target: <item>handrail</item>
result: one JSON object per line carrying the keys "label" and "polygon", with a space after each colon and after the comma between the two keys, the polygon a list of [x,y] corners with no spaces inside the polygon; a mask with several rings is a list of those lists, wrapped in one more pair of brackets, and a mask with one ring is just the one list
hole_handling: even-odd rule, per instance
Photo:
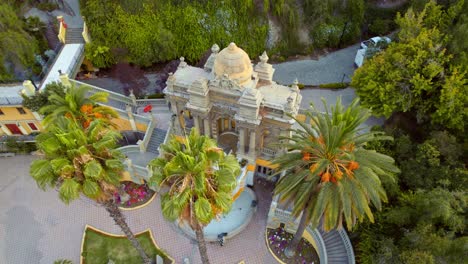
{"label": "handrail", "polygon": [[267,148],[265,147],[261,149],[261,154],[272,158],[276,156],[277,152],[277,150],[275,149]]}
{"label": "handrail", "polygon": [[153,120],[149,117],[144,116],[136,114],[133,114],[134,119],[136,123],[143,123],[147,125]]}
{"label": "handrail", "polygon": [[345,247],[348,259],[348,263],[353,264],[355,264],[355,257],[353,248],[348,236],[345,230],[343,228],[337,230],[342,240]]}
{"label": "handrail", "polygon": [[98,87],[93,85],[78,81],[74,79],[70,79],[70,82],[74,82],[76,84],[80,86],[82,85],[87,86],[91,88],[91,90],[101,92],[105,92],[109,94],[109,99],[113,99],[130,105],[133,105],[132,99],[124,95],[114,92]]}
{"label": "handrail", "polygon": [[166,105],[167,103],[165,99],[137,99],[137,106],[141,106],[150,104],[159,105]]}
{"label": "handrail", "polygon": [[140,150],[139,151],[139,146],[137,145],[125,145],[127,146],[123,146],[116,149],[118,150],[124,154],[131,152],[139,152]]}
{"label": "handrail", "polygon": [[154,120],[150,120],[150,122],[148,124],[147,128],[145,132],[145,135],[141,143],[139,144],[143,144],[145,151],[146,151],[148,145],[151,137],[153,133],[155,126],[155,122],[152,121]]}
{"label": "handrail", "polygon": [[135,174],[135,176],[139,177],[140,179],[144,179],[146,181],[150,180],[149,179],[149,171],[148,167],[144,167],[137,165],[133,165]]}

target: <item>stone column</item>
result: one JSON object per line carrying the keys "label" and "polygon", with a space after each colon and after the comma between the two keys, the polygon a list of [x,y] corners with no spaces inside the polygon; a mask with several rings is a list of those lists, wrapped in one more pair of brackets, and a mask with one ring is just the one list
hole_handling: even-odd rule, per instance
{"label": "stone column", "polygon": [[129,120],[130,123],[133,131],[137,131],[137,127],[135,121],[132,111],[132,109],[130,105],[126,105],[126,110]]}
{"label": "stone column", "polygon": [[221,133],[224,132],[225,128],[225,119],[223,118],[220,119],[221,127],[221,132],[220,130]]}
{"label": "stone column", "polygon": [[211,131],[208,118],[204,118],[203,120],[204,126],[204,134],[209,137],[211,137]]}
{"label": "stone column", "polygon": [[256,145],[255,147],[256,141],[255,142],[256,132],[254,131],[250,131],[249,146],[249,156],[254,159],[255,157],[255,151]]}
{"label": "stone column", "polygon": [[195,128],[199,131],[200,134],[202,132],[200,128],[199,116],[195,116],[193,117],[194,119],[194,124]]}
{"label": "stone column", "polygon": [[232,124],[231,119],[228,119],[228,128],[230,132],[232,129]]}
{"label": "stone column", "polygon": [[11,136],[12,134],[11,132],[6,125],[2,124],[0,124],[0,126],[2,130],[6,135]]}
{"label": "stone column", "polygon": [[243,128],[239,128],[239,145],[238,154],[240,155],[244,155],[245,148],[244,143],[245,145],[245,129]]}

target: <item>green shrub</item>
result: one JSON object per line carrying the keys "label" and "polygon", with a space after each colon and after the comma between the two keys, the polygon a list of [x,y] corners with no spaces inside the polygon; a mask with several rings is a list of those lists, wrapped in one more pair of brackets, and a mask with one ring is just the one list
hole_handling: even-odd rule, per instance
{"label": "green shrub", "polygon": [[37,6],[37,8],[44,11],[48,11],[50,12],[55,10],[58,9],[58,5],[55,3],[39,3]]}
{"label": "green shrub", "polygon": [[373,34],[374,35],[383,35],[389,32],[390,30],[390,26],[392,22],[392,20],[388,19],[381,19],[379,18],[375,20],[369,26],[369,33]]}
{"label": "green shrub", "polygon": [[146,98],[151,99],[160,99],[165,98],[165,94],[163,93],[156,93],[154,94],[148,95],[148,97]]}
{"label": "green shrub", "polygon": [[333,89],[343,89],[348,87],[349,85],[349,83],[347,82],[340,83],[342,82],[338,83],[332,83],[320,84],[319,86],[320,88]]}

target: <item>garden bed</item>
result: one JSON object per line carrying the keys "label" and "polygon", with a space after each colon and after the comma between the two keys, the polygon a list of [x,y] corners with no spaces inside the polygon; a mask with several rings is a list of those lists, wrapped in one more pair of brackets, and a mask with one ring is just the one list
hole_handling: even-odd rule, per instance
{"label": "garden bed", "polygon": [[155,196],[155,192],[149,188],[147,184],[142,184],[140,185],[130,181],[123,181],[120,186],[119,191],[114,194],[114,198],[118,206],[123,210],[127,209],[131,209],[140,208],[148,204],[152,201]]}
{"label": "garden bed", "polygon": [[319,257],[315,249],[311,243],[304,238],[299,242],[298,248],[297,252],[295,256],[291,258],[286,257],[284,251],[288,245],[289,242],[293,239],[294,235],[288,232],[281,228],[273,229],[267,228],[267,244],[271,252],[276,258],[284,263],[293,264],[312,264],[310,263],[319,264],[320,262]]}
{"label": "garden bed", "polygon": [[[87,225],[85,231],[83,238],[81,252],[81,264],[98,264],[107,263],[110,258],[116,264],[141,264],[142,262],[141,257],[126,236],[120,235],[114,235],[106,233]],[[147,255],[154,259],[158,255],[162,257],[164,261],[164,264],[174,263],[174,260],[170,257],[157,246],[153,238],[151,231],[149,230],[136,234],[136,236]]]}

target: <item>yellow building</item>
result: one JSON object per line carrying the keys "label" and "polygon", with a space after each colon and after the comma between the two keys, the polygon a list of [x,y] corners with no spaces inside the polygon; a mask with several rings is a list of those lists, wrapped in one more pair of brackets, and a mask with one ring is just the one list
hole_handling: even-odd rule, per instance
{"label": "yellow building", "polygon": [[41,117],[38,113],[30,111],[30,110],[22,106],[22,98],[20,93],[23,88],[22,84],[14,86],[8,86],[0,87],[0,135],[17,136],[28,135],[34,132],[40,132],[42,128],[40,121]]}

